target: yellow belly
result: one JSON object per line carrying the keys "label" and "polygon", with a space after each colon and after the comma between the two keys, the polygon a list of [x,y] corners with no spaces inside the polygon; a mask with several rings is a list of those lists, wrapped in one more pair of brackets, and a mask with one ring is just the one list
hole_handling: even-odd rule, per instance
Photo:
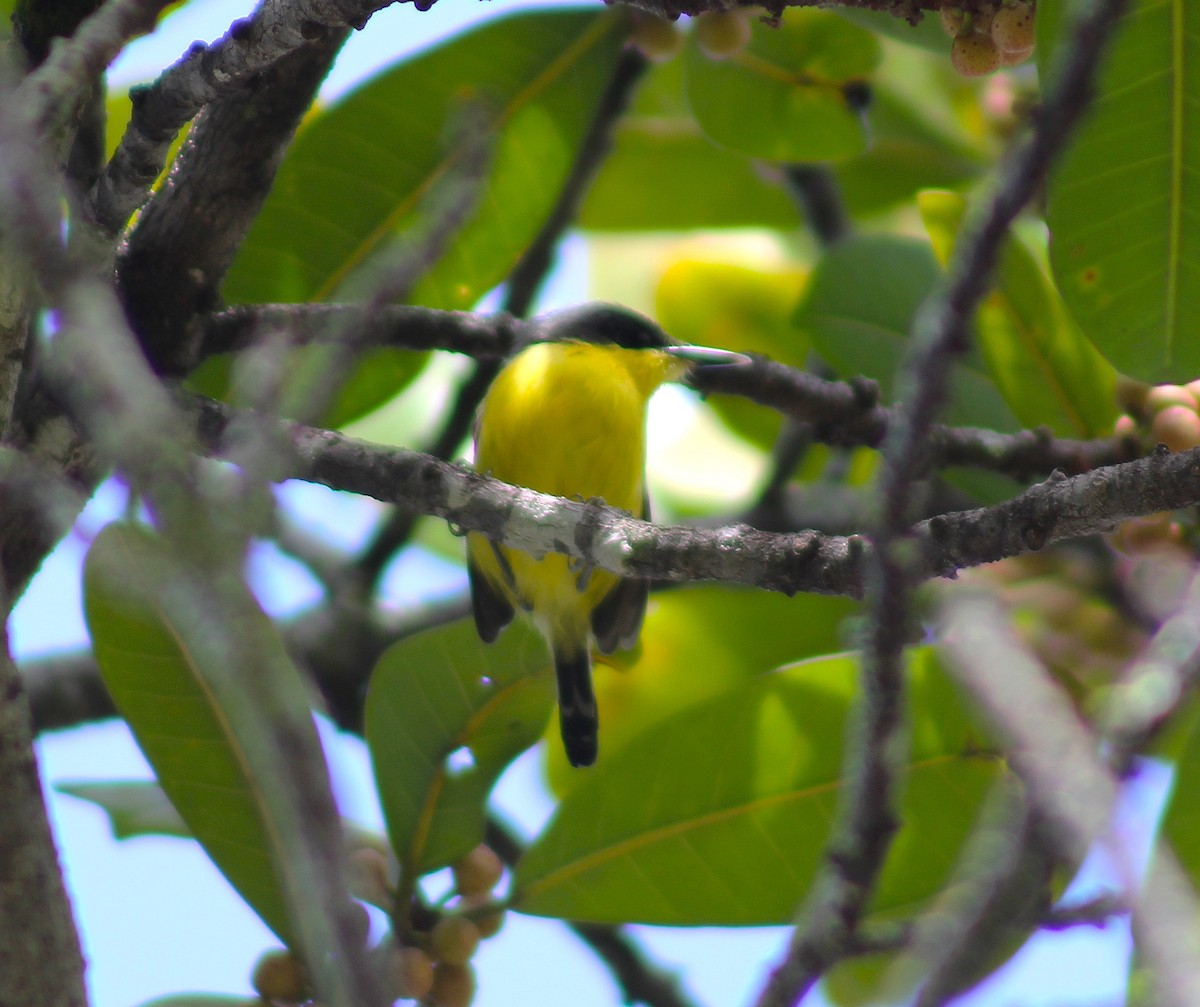
{"label": "yellow belly", "polygon": [[[475,468],[507,482],[567,498],[601,499],[608,504],[641,516],[643,491],[645,406],[650,390],[638,381],[640,376],[613,362],[613,354],[628,353],[583,343],[538,343],[522,352],[499,374],[482,405]],[[470,534],[467,542],[473,561],[493,585],[517,607],[533,611],[540,629],[550,637],[580,640],[587,635],[590,612],[617,582],[616,576],[599,569],[583,577],[563,555],[551,554],[541,559],[503,548],[512,573],[511,581],[505,574],[490,542],[478,534]]]}

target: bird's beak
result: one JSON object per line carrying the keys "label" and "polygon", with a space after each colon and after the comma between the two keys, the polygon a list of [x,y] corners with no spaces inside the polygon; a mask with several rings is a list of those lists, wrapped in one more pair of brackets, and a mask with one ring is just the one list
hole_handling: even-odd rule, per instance
{"label": "bird's beak", "polygon": [[663,350],[667,354],[690,363],[701,366],[726,366],[746,364],[751,363],[751,358],[744,354],[729,350],[685,344],[668,346]]}

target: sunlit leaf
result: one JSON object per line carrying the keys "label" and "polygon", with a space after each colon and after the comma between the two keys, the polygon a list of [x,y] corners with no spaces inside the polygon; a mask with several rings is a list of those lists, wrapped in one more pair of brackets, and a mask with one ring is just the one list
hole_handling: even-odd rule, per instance
{"label": "sunlit leaf", "polygon": [[[107,687],[176,810],[220,870],[274,933],[287,943],[290,927],[261,795],[262,782],[249,775],[241,745],[232,732],[219,701],[208,688],[210,679],[196,663],[200,651],[190,645],[162,608],[161,595],[171,561],[166,545],[146,530],[132,525],[110,524],[94,541],[84,561],[84,605],[95,656]],[[287,661],[271,622],[259,609],[241,613],[264,647],[278,647],[280,661]],[[296,695],[303,699],[303,686],[297,676]]]}
{"label": "sunlit leaf", "polygon": [[389,649],[380,660],[372,677],[365,713],[366,738],[391,841],[401,864],[423,872],[443,866],[469,851],[482,840],[487,794],[504,768],[540,737],[555,698],[546,645],[524,621],[511,625],[494,645],[482,644],[471,621],[463,620],[409,637]]}
{"label": "sunlit leaf", "polygon": [[[732,262],[679,259],[667,265],[659,279],[655,302],[656,316],[661,325],[675,337],[689,343],[763,354],[788,365],[803,367],[807,362],[808,341],[804,333],[796,327],[793,318],[806,275],[796,268],[753,268]],[[774,442],[782,423],[778,413],[735,396],[711,396],[708,400],[732,429],[763,448]]]}
{"label": "sunlit leaf", "polygon": [[844,159],[866,148],[866,130],[855,98],[846,92],[858,89],[879,63],[879,43],[873,34],[825,11],[788,9],[777,28],[755,23],[749,46],[725,60],[715,61],[703,52],[692,33],[685,50],[686,87],[689,104],[700,126],[714,142],[748,155],[770,161],[805,162]]}
{"label": "sunlit leaf", "polygon": [[[601,922],[640,922],[673,925],[754,925],[790,921],[821,863],[841,786],[847,718],[855,692],[856,670],[852,656],[818,658],[762,675],[678,712],[598,763],[565,799],[553,820],[516,866],[513,896],[517,909],[534,914]],[[910,674],[913,708],[929,712],[920,719],[906,768],[901,830],[873,906],[878,911],[911,910],[931,896],[948,874],[985,795],[1001,769],[998,761],[977,756],[981,741],[951,686],[925,649],[912,655]]]}
{"label": "sunlit leaf", "polygon": [[[1027,427],[1046,426],[1060,436],[1087,438],[1109,433],[1117,415],[1114,369],[1078,331],[1041,266],[1035,249],[1015,231],[1004,242],[993,288],[980,306],[976,321],[979,343],[992,378],[1019,421]],[[966,203],[959,194],[937,191],[922,192],[918,203],[936,252],[943,264],[948,260],[963,219]]]}
{"label": "sunlit leaf", "polygon": [[[1180,0],[1135,0],[1120,22],[1118,34],[1102,66],[1096,96],[1084,122],[1050,177],[1047,193],[1048,219],[1052,235],[1051,260],[1059,289],[1085,335],[1122,372],[1149,381],[1187,381],[1200,374],[1200,341],[1195,336],[1194,321],[1200,314],[1200,230],[1194,223],[1200,212],[1200,191],[1193,181],[1200,173],[1200,6]],[[1064,0],[1046,0],[1038,5],[1039,63],[1044,71],[1070,40],[1064,37]]]}

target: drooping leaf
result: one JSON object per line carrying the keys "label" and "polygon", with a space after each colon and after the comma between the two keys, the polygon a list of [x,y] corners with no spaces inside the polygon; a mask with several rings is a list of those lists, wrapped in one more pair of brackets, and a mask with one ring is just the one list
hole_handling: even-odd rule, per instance
{"label": "drooping leaf", "polygon": [[541,637],[522,621],[510,626],[494,645],[482,644],[471,621],[463,620],[409,637],[390,648],[381,658],[373,674],[365,710],[366,738],[392,845],[403,867],[422,872],[442,867],[469,851],[483,839],[486,797],[501,772],[518,755],[539,739],[555,699],[548,655]]}
{"label": "drooping leaf", "polygon": [[714,142],[747,155],[769,161],[800,162],[839,160],[855,155],[866,148],[866,131],[854,93],[871,74],[879,60],[879,43],[873,34],[826,11],[792,9],[786,12],[777,29],[755,23],[750,43],[743,51],[718,62],[706,56],[692,34],[685,47],[686,89],[689,103],[699,125]]}
{"label": "drooping leaf", "polygon": [[[789,921],[818,869],[840,789],[846,722],[855,689],[855,661],[851,656],[822,657],[768,673],[679,711],[596,765],[562,803],[556,816],[516,866],[513,896],[516,908],[533,914],[602,922],[640,922],[671,925],[759,925]],[[909,911],[931,896],[949,872],[986,793],[1001,769],[995,760],[978,757],[979,738],[948,680],[937,671],[931,652],[922,649],[911,656],[912,707],[929,712],[919,720],[906,769],[901,831],[873,907],[878,911]]]}
{"label": "drooping leaf", "polygon": [[119,783],[64,782],[56,784],[55,790],[91,802],[105,811],[108,815],[113,836],[119,840],[148,835],[164,835],[190,839],[194,836],[159,784],[147,781],[132,781]]}
{"label": "drooping leaf", "polygon": [[[219,700],[209,689],[210,677],[196,663],[204,652],[185,637],[163,609],[161,600],[172,558],[163,542],[141,527],[113,523],[104,529],[90,547],[84,566],[84,605],[94,653],[107,687],[175,808],[218,868],[274,933],[287,944],[291,929],[275,858],[277,849],[265,815],[260,781],[252,777]],[[265,646],[276,647],[283,662],[282,645],[267,615],[256,609],[241,614]],[[296,676],[295,693],[303,701],[303,685]]]}
{"label": "drooping leaf", "polygon": [[[1194,320],[1200,313],[1200,230],[1193,224],[1200,211],[1200,191],[1193,181],[1200,173],[1200,6],[1180,0],[1134,0],[1121,20],[1117,36],[1103,64],[1093,105],[1048,182],[1047,197],[1052,266],[1059,290],[1084,333],[1120,371],[1144,380],[1185,382],[1200,374],[1200,342],[1194,334]],[[1038,5],[1039,65],[1044,73],[1069,40],[1064,19],[1065,0],[1048,0]]]}
{"label": "drooping leaf", "polygon": [[[890,399],[895,376],[904,356],[916,311],[939,280],[939,268],[928,243],[890,234],[869,234],[848,238],[825,252],[813,272],[797,317],[799,324],[810,332],[815,349],[844,378],[862,374],[879,381],[885,397]],[[945,422],[1004,430],[1016,429],[1018,425],[977,356],[968,356],[952,373],[949,403],[944,414]]]}
{"label": "drooping leaf", "polygon": [[[1046,426],[1060,436],[1086,438],[1110,433],[1117,414],[1114,369],[1079,332],[1062,304],[1058,294],[1040,264],[1038,254],[1024,237],[1013,231],[1004,242],[993,288],[981,305],[976,318],[977,336],[991,376],[1018,420],[1026,427]],[[965,199],[956,193],[929,190],[920,194],[919,208],[939,259],[945,264],[955,243],[966,208]]]}

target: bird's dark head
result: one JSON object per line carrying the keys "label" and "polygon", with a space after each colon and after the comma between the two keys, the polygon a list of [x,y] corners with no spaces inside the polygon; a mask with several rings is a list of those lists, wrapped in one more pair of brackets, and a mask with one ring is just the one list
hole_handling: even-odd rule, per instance
{"label": "bird's dark head", "polygon": [[681,343],[671,338],[653,320],[621,306],[599,302],[591,303],[546,313],[533,321],[530,342],[573,341],[615,346],[631,350],[659,350],[694,367],[717,367],[745,363],[750,359],[736,352]]}
{"label": "bird's dark head", "polygon": [[569,340],[614,345],[627,349],[664,349],[675,344],[658,325],[644,316],[617,305],[599,302],[595,302],[546,313],[533,321],[531,342],[565,341]]}

